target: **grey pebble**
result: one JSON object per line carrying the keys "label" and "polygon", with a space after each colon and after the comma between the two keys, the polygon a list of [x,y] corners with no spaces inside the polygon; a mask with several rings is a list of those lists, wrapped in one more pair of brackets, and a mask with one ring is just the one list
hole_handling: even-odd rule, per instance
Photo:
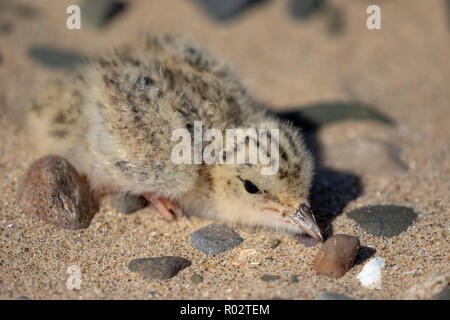
{"label": "grey pebble", "polygon": [[399,234],[406,230],[417,219],[417,215],[411,208],[407,207],[392,205],[375,205],[373,206],[369,206],[358,208],[348,213],[347,216],[357,222],[366,232],[376,236],[386,237],[389,238]]}
{"label": "grey pebble", "polygon": [[144,279],[156,279],[163,280],[171,278],[178,274],[178,272],[191,265],[191,263],[189,260],[176,256],[165,256],[163,257],[143,258],[135,259],[130,262],[128,266],[129,270],[133,272],[136,272],[144,276]]}
{"label": "grey pebble", "polygon": [[270,239],[270,247],[271,249],[275,249],[280,243],[280,240],[278,239]]}
{"label": "grey pebble", "polygon": [[344,171],[348,171],[356,173],[361,176],[365,175],[384,176],[390,177],[395,174],[399,173],[403,173],[408,170],[408,166],[400,159],[401,149],[394,144],[376,139],[361,137],[356,137],[328,147],[324,149],[322,157],[324,165],[328,167]]}
{"label": "grey pebble", "polygon": [[93,27],[99,29],[105,27],[109,23],[112,18],[125,9],[125,3],[120,1],[108,0],[84,0],[81,5],[81,15],[84,22]]}
{"label": "grey pebble", "polygon": [[326,292],[324,293],[323,293],[319,296],[318,300],[356,300],[346,295],[332,292]]}
{"label": "grey pebble", "polygon": [[322,7],[325,1],[323,0],[291,0],[289,6],[289,11],[292,16],[298,19],[304,19],[308,17]]}
{"label": "grey pebble", "polygon": [[277,275],[264,275],[259,278],[263,281],[268,282],[279,280],[281,279],[281,277]]}
{"label": "grey pebble", "polygon": [[211,254],[216,254],[232,249],[244,241],[236,232],[229,228],[223,225],[216,224],[212,224],[194,232],[191,236],[191,240],[196,248],[206,253]]}
{"label": "grey pebble", "polygon": [[297,283],[299,282],[298,277],[297,275],[291,275],[289,281],[292,283]]}
{"label": "grey pebble", "polygon": [[282,118],[286,118],[294,122],[294,124],[300,126],[305,130],[316,129],[329,124],[341,121],[350,120],[369,120],[383,123],[389,125],[393,125],[396,123],[386,115],[377,110],[371,106],[358,103],[332,102],[334,103],[327,103],[313,104],[294,111],[276,113]]}
{"label": "grey pebble", "polygon": [[145,207],[147,202],[146,199],[141,196],[129,194],[113,194],[110,199],[110,203],[111,207],[117,210],[118,212],[127,214],[132,213],[141,209]]}
{"label": "grey pebble", "polygon": [[433,300],[450,300],[450,287],[447,287],[435,296]]}
{"label": "grey pebble", "polygon": [[191,277],[190,279],[193,284],[196,285],[202,282],[203,281],[203,277],[200,275],[196,273],[194,273]]}
{"label": "grey pebble", "polygon": [[79,65],[86,63],[88,61],[85,57],[73,52],[67,50],[54,47],[40,46],[32,46],[28,51],[29,56],[38,62],[42,65],[51,69],[60,69],[68,71],[73,70]]}
{"label": "grey pebble", "polygon": [[207,14],[211,15],[212,17],[218,21],[223,21],[228,20],[236,16],[241,13],[256,2],[262,2],[263,0],[209,0],[196,0],[197,3],[200,4]]}

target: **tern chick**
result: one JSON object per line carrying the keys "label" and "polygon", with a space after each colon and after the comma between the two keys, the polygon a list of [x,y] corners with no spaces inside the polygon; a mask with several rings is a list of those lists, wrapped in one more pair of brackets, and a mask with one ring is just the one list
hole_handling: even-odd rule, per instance
{"label": "tern chick", "polygon": [[[322,236],[313,214],[307,205],[313,172],[313,161],[302,140],[299,130],[286,122],[271,116],[266,109],[251,98],[230,67],[203,48],[180,36],[148,35],[142,37],[134,47],[110,52],[82,67],[74,74],[49,81],[33,100],[28,115],[28,125],[35,143],[43,153],[58,154],[68,159],[87,178],[92,189],[99,194],[108,191],[142,195],[157,208],[168,221],[182,213],[197,215],[234,224],[240,224],[292,233],[306,233],[322,242]],[[185,129],[194,136],[194,124],[201,120],[202,130],[215,129],[225,135],[226,129],[277,129],[278,164],[276,174],[261,175],[262,164],[219,163],[177,164],[171,159],[172,151],[179,141],[172,139],[173,130]],[[236,150],[248,150],[255,139],[247,138],[242,141],[226,141],[226,148]],[[273,155],[275,151],[269,147],[273,137],[269,136],[267,141],[256,141],[258,147]]]}

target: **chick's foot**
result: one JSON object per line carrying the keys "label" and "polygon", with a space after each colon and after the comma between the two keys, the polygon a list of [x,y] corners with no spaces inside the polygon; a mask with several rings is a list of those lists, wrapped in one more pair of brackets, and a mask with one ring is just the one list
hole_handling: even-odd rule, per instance
{"label": "chick's foot", "polygon": [[152,193],[145,193],[141,195],[145,198],[145,199],[153,204],[159,211],[165,220],[170,221],[176,220],[174,219],[181,216],[182,216],[182,211],[176,203],[167,199],[166,198],[157,196]]}

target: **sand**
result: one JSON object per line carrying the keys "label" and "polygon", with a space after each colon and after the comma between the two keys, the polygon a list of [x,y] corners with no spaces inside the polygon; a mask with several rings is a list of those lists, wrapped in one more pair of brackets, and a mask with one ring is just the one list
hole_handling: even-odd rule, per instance
{"label": "sand", "polygon": [[[246,12],[233,22],[218,26],[190,1],[135,1],[103,31],[97,31],[82,25],[82,30],[67,30],[65,8],[75,1],[12,1],[8,3],[32,5],[36,14],[23,18],[10,11],[0,13],[0,20],[13,22],[13,30],[8,34],[0,34],[0,227],[0,299],[181,299],[315,299],[325,291],[342,293],[358,299],[430,299],[448,284],[449,277],[450,107],[450,33],[445,1],[381,1],[383,30],[369,31],[365,26],[367,1],[329,1],[342,10],[344,26],[341,33],[329,33],[328,15],[321,12],[303,23],[289,19],[286,11],[287,1],[269,1]],[[347,200],[338,191],[338,205],[324,201],[315,208],[319,215],[330,216],[328,230],[358,236],[362,246],[374,248],[373,257],[385,258],[381,290],[363,288],[356,277],[367,260],[363,259],[341,278],[336,280],[316,275],[311,264],[320,247],[306,247],[291,236],[239,227],[234,228],[245,240],[240,246],[214,257],[194,248],[189,238],[194,231],[212,222],[203,219],[185,217],[169,224],[151,207],[130,215],[116,213],[105,199],[88,229],[80,231],[60,230],[28,217],[16,206],[15,195],[19,179],[37,155],[27,143],[21,122],[26,103],[40,83],[53,73],[35,62],[27,54],[27,48],[34,44],[52,45],[87,54],[99,53],[113,45],[132,43],[141,28],[161,32],[176,32],[186,34],[202,43],[234,65],[243,82],[257,99],[275,108],[298,108],[314,103],[334,101],[356,101],[369,104],[396,121],[396,127],[365,121],[347,121],[329,125],[319,130],[317,139],[325,147],[356,137],[374,138],[393,143],[401,149],[401,159],[408,167],[408,171],[388,174],[368,172],[360,175],[361,192]],[[406,231],[389,239],[369,235],[345,214],[355,208],[371,204],[396,204],[412,207],[418,214],[418,221]],[[140,275],[129,271],[127,265],[132,259],[176,254],[193,262],[172,279],[163,281],[145,280]],[[67,289],[68,266],[79,265],[82,275],[81,289]],[[235,262],[242,249],[256,249],[256,253],[237,266]],[[279,281],[264,282],[258,278],[266,274],[280,275]],[[195,272],[205,279],[196,286],[189,280]],[[280,245],[272,250],[269,241],[274,238],[281,239]],[[294,273],[299,278],[297,284],[288,281]]]}

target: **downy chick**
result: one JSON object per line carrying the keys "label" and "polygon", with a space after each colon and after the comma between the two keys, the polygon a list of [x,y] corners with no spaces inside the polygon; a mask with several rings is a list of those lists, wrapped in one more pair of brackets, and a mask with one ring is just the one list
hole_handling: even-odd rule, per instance
{"label": "downy chick", "polygon": [[[312,157],[305,147],[298,130],[290,124],[270,116],[264,108],[253,101],[230,68],[207,51],[181,37],[144,35],[136,46],[127,50],[115,50],[83,67],[75,74],[48,83],[32,102],[28,121],[35,143],[43,153],[58,154],[68,159],[82,173],[87,175],[91,188],[99,192],[105,190],[142,195],[157,207],[167,221],[182,213],[194,214],[222,221],[272,229],[292,233],[304,232],[321,241],[321,232],[308,206],[308,199],[313,171]],[[172,150],[178,142],[171,139],[175,129],[186,129],[193,138],[195,121],[200,121],[204,132],[208,129],[217,129],[225,136],[225,129],[278,129],[278,169],[274,175],[261,175],[262,164],[175,164],[171,158]],[[251,138],[243,141],[226,143],[226,148],[249,150]],[[265,148],[270,155],[273,151],[269,147],[272,137],[266,142],[258,141],[258,146]]]}

